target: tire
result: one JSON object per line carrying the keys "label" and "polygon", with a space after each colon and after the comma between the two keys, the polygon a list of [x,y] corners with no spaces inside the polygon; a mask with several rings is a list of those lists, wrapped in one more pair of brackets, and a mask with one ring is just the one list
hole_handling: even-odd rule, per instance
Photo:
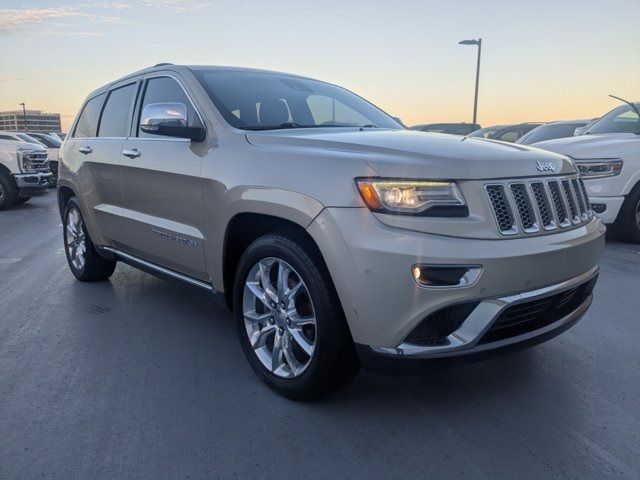
{"label": "tire", "polygon": [[30,197],[19,197],[14,200],[14,205],[18,205],[23,204],[30,200],[32,198]]}
{"label": "tire", "polygon": [[[360,365],[340,302],[323,260],[315,245],[302,233],[294,231],[285,231],[257,238],[243,253],[236,271],[233,293],[233,304],[239,338],[248,361],[255,372],[268,386],[285,397],[296,400],[307,400],[319,397],[340,388],[349,382],[359,371]],[[283,290],[296,294],[282,310],[278,305],[271,310],[252,292],[263,287],[266,276],[270,292],[263,297],[270,303],[274,296],[281,299],[288,297],[281,295]],[[273,352],[278,337],[283,351],[274,357],[282,359],[282,366],[274,369]],[[284,276],[286,288],[278,290],[278,274],[281,268],[289,272]],[[275,330],[263,336],[265,346],[253,349],[262,343],[256,340],[271,328]],[[261,263],[267,275],[260,275]],[[313,317],[314,324],[303,324]],[[312,354],[307,353],[312,343]]]}
{"label": "tire", "polygon": [[627,197],[623,204],[616,223],[617,230],[619,238],[624,241],[637,244],[640,243],[640,185],[636,185],[636,186]]}
{"label": "tire", "polygon": [[113,260],[107,260],[98,254],[92,242],[86,229],[77,197],[71,197],[66,204],[63,219],[63,235],[65,251],[69,266],[74,276],[79,280],[85,282],[103,281],[107,279],[113,274],[117,262]]}
{"label": "tire", "polygon": [[13,179],[4,171],[0,170],[0,210],[3,210],[13,205],[17,195],[16,187]]}

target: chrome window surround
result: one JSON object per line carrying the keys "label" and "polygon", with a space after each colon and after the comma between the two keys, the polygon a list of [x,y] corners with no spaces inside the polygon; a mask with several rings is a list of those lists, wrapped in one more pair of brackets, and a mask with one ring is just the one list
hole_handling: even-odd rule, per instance
{"label": "chrome window surround", "polygon": [[[484,187],[499,233],[504,236],[521,236],[564,229],[569,227],[582,225],[592,219],[594,215],[581,179],[576,175],[570,176],[534,178],[523,180],[513,180],[486,183]],[[492,199],[492,193],[497,188],[501,188],[512,222],[511,226],[502,225]],[[526,193],[525,198],[516,200],[514,193],[523,189]],[[551,219],[545,226],[542,213],[542,208],[546,208],[547,214]],[[530,225],[526,228],[523,219],[530,215],[532,211],[534,217],[533,222],[525,222]],[[539,190],[537,196],[532,185],[540,185],[543,190]],[[566,218],[560,218],[558,209],[566,213]],[[561,202],[561,206],[556,205],[556,197]]]}

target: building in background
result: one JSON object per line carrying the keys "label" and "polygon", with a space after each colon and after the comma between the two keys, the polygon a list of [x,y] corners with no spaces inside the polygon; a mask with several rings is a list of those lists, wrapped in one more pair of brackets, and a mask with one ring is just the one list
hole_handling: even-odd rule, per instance
{"label": "building in background", "polygon": [[57,113],[45,113],[39,110],[26,110],[26,129],[25,126],[25,113],[21,110],[9,111],[0,112],[0,130],[17,131],[50,132],[61,132],[61,116]]}

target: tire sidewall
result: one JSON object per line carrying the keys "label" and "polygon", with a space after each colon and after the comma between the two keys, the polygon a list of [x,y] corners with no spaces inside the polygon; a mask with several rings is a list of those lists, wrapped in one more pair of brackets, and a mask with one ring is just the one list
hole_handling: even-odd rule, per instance
{"label": "tire sidewall", "polygon": [[3,199],[0,203],[0,210],[4,210],[13,205],[16,197],[16,190],[12,183],[12,179],[8,178],[4,172],[0,171],[0,185],[4,193]]}
{"label": "tire sidewall", "polygon": [[[88,263],[88,257],[90,246],[90,240],[86,230],[84,217],[82,214],[79,203],[75,197],[71,197],[66,204],[63,219],[63,240],[65,253],[69,267],[76,278],[82,278]],[[67,224],[69,213],[73,208],[77,209],[82,221],[82,229],[85,236],[85,247],[86,245],[85,261],[83,266],[80,270],[74,266],[70,257],[67,245],[67,238],[68,234],[67,229]]]}
{"label": "tire sidewall", "polygon": [[[309,392],[314,392],[324,380],[328,373],[324,367],[327,363],[331,363],[332,349],[336,345],[328,345],[332,340],[341,338],[344,334],[342,327],[346,325],[343,314],[336,318],[336,313],[330,302],[331,292],[327,292],[327,282],[317,264],[309,265],[311,258],[299,252],[287,238],[275,235],[259,238],[247,248],[239,263],[235,278],[233,294],[233,304],[237,330],[243,350],[253,370],[270,386],[289,398],[298,398],[307,397]],[[276,376],[262,364],[251,346],[245,327],[243,315],[243,298],[245,283],[252,267],[259,261],[268,257],[275,257],[283,260],[293,267],[304,282],[311,298],[316,319],[316,334],[314,354],[309,365],[300,376],[288,379]]]}

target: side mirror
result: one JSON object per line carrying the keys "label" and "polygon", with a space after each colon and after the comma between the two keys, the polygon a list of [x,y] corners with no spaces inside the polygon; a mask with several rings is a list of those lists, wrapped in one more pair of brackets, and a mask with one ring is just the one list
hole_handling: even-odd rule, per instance
{"label": "side mirror", "polygon": [[149,104],[144,107],[141,116],[140,127],[141,131],[150,134],[190,139],[194,141],[202,141],[205,137],[205,128],[198,126],[188,126],[187,109],[185,105],[181,103],[173,102],[171,103],[161,103]]}
{"label": "side mirror", "polygon": [[396,116],[392,116],[392,118],[402,126],[406,128],[407,128],[406,126],[400,118]]}
{"label": "side mirror", "polygon": [[580,135],[586,128],[587,127],[577,127],[574,131],[574,136]]}

